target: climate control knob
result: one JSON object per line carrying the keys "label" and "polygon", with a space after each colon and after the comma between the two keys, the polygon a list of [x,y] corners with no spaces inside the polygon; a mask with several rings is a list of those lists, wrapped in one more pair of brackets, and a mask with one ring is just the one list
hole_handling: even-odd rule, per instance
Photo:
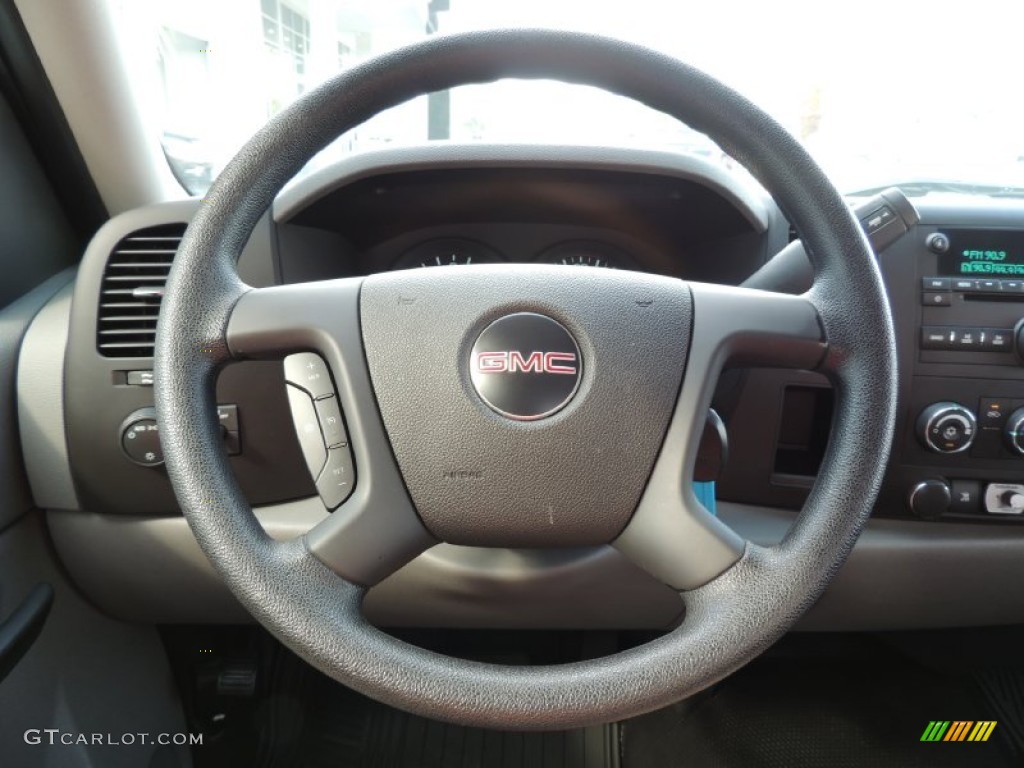
{"label": "climate control knob", "polygon": [[1004,431],[1004,439],[1009,449],[1019,454],[1024,455],[1024,408],[1019,408],[1012,412],[1008,418]]}
{"label": "climate control knob", "polygon": [[947,454],[953,454],[965,451],[971,446],[976,435],[977,427],[975,415],[965,407],[955,402],[939,402],[931,405],[922,412],[917,421],[917,430],[918,436],[924,446],[933,452]]}

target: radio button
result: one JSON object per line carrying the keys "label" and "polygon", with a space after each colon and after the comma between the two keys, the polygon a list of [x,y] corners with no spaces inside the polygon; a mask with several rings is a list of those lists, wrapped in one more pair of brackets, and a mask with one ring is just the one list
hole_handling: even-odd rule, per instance
{"label": "radio button", "polygon": [[1001,283],[1003,292],[1016,293],[1020,293],[1024,292],[1024,282],[1017,280],[1002,280]]}
{"label": "radio button", "polygon": [[938,306],[945,307],[951,305],[951,294],[947,292],[942,293],[928,292],[922,293],[922,306]]}
{"label": "radio button", "polygon": [[952,328],[937,326],[926,326],[921,328],[921,348],[929,350],[947,350],[952,348],[952,341],[955,337],[955,332]]}
{"label": "radio button", "polygon": [[981,329],[971,328],[954,329],[954,342],[953,346],[957,349],[975,349],[980,347],[982,335]]}
{"label": "radio button", "polygon": [[977,288],[977,282],[972,279],[954,279],[952,282],[952,286],[953,290],[963,292],[974,292]]}
{"label": "radio button", "polygon": [[985,335],[984,348],[989,350],[1007,352],[1011,351],[1012,347],[1012,338],[1013,332],[1009,329],[990,329],[984,329]]}
{"label": "radio button", "polygon": [[922,286],[924,291],[945,292],[951,290],[951,280],[947,277],[924,277],[922,280]]}
{"label": "radio button", "polygon": [[978,289],[983,292],[990,293],[997,293],[1002,291],[1002,284],[1000,280],[985,279],[987,280],[978,280]]}
{"label": "radio button", "polygon": [[940,232],[936,232],[929,235],[926,239],[926,246],[933,252],[937,254],[941,254],[945,253],[949,250],[950,244],[949,238],[944,234]]}

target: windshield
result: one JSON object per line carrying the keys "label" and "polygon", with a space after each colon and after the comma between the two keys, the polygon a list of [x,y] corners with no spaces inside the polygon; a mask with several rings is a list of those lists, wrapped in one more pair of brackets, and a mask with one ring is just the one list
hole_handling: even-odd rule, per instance
{"label": "windshield", "polygon": [[[150,111],[174,173],[190,193],[202,194],[229,159],[269,117],[338,72],[372,56],[431,35],[486,28],[536,26],[594,32],[638,42],[695,65],[731,85],[771,114],[807,147],[841,190],[850,193],[899,183],[916,183],[919,193],[1016,194],[1024,187],[1024,103],[1018,81],[1021,70],[1018,38],[1024,25],[1024,2],[982,0],[966,5],[915,1],[867,0],[852,4],[808,3],[804,0],[685,2],[650,0],[600,3],[593,0],[217,0],[115,0],[142,108]],[[388,111],[340,138],[306,168],[320,167],[350,153],[437,140],[590,144],[650,147],[700,155],[731,168],[732,163],[709,139],[652,110],[593,89],[550,82],[509,81],[433,94]]]}

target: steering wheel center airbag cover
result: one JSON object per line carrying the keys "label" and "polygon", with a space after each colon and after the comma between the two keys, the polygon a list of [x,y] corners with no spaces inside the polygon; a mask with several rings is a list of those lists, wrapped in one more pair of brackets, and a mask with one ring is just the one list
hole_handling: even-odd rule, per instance
{"label": "steering wheel center airbag cover", "polygon": [[[369,277],[362,288],[361,313],[365,350],[382,417],[413,502],[428,529],[440,539],[457,544],[518,547],[586,546],[610,542],[627,524],[639,500],[671,417],[685,364],[691,325],[691,298],[685,283],[649,275],[553,266],[527,268],[511,265],[400,272]],[[497,368],[515,352],[517,373],[479,373],[480,352],[496,353],[482,363]],[[550,365],[566,372],[545,373],[535,353],[561,353]],[[506,374],[505,392],[476,381]],[[568,360],[578,344],[577,362]]]}

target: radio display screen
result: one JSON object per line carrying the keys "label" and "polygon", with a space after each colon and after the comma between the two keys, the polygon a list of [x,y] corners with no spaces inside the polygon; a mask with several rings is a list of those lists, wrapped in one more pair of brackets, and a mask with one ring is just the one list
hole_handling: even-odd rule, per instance
{"label": "radio display screen", "polygon": [[1007,277],[1024,277],[1024,231],[996,230],[953,229],[944,231],[948,238],[950,246],[947,252],[939,256],[939,270],[941,274],[950,276]]}

